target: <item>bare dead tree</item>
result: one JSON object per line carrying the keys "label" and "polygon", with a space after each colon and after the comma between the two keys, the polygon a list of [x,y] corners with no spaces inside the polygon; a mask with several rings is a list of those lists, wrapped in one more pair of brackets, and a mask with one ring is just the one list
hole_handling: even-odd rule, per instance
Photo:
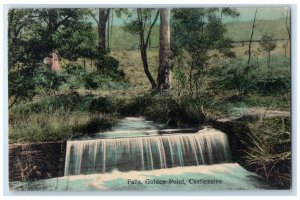
{"label": "bare dead tree", "polygon": [[291,34],[290,23],[289,18],[290,20],[290,11],[291,10],[287,9],[286,19],[285,23],[286,27],[288,33],[289,41],[291,41]]}
{"label": "bare dead tree", "polygon": [[250,63],[251,57],[251,48],[253,36],[254,32],[256,19],[257,14],[257,10],[259,9],[256,8],[253,22],[252,27],[251,35],[250,37],[248,49],[248,58],[247,65],[251,64]]}

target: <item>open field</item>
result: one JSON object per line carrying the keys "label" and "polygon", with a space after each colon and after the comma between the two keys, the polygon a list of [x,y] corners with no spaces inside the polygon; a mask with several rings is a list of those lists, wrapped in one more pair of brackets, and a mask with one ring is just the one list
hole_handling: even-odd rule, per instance
{"label": "open field", "polygon": [[[284,18],[279,20],[257,20],[256,26],[254,31],[253,40],[260,40],[260,39],[264,33],[272,33],[275,39],[284,39],[288,40],[289,38]],[[110,47],[112,50],[125,49],[138,49],[139,44],[137,39],[137,35],[133,35],[123,30],[121,26],[116,25],[112,27],[112,31],[110,35]],[[230,38],[234,41],[248,41],[250,37],[252,28],[252,21],[245,22],[236,22],[226,23],[225,26],[227,31],[228,32],[224,35]],[[155,25],[152,32],[151,36],[151,40],[150,47],[157,48],[159,45],[159,26]],[[97,31],[96,26],[94,28],[95,34]]]}

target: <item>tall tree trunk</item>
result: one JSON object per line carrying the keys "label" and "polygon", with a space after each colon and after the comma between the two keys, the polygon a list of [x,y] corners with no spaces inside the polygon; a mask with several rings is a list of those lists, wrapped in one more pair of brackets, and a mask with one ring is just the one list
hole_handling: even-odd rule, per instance
{"label": "tall tree trunk", "polygon": [[251,58],[251,48],[252,40],[254,32],[255,25],[257,12],[257,8],[255,11],[254,19],[253,21],[251,34],[249,42],[248,53],[248,58],[247,65],[249,66]]}
{"label": "tall tree trunk", "polygon": [[110,19],[108,19],[107,22],[106,37],[106,42],[107,46],[106,44],[106,50],[109,51],[110,47],[110,27],[111,29],[110,23]]}
{"label": "tall tree trunk", "polygon": [[106,24],[109,16],[110,10],[109,8],[99,8],[99,12],[98,29],[98,39],[99,37],[98,44],[98,51],[102,53],[106,53]]}
{"label": "tall tree trunk", "polygon": [[269,69],[270,67],[270,61],[271,51],[268,52],[268,56],[267,65]]}
{"label": "tall tree trunk", "polygon": [[158,11],[160,11],[160,39],[159,60],[159,67],[157,80],[157,84],[156,91],[160,93],[164,91],[168,91],[170,89],[171,79],[170,81],[171,72],[171,68],[170,53],[171,55],[170,46],[170,33],[169,14],[169,10],[165,8],[162,8]]}
{"label": "tall tree trunk", "polygon": [[152,29],[156,22],[158,18],[159,13],[157,12],[155,17],[151,25],[150,25],[147,35],[145,32],[145,25],[146,21],[143,17],[143,9],[139,8],[138,7],[137,11],[139,26],[139,31],[140,47],[139,47],[143,64],[144,71],[151,85],[152,89],[155,89],[157,85],[150,72],[147,58],[147,50],[151,34]]}
{"label": "tall tree trunk", "polygon": [[47,9],[48,19],[48,30],[47,30],[49,35],[52,35],[55,31],[56,30],[57,22],[58,14],[57,9]]}
{"label": "tall tree trunk", "polygon": [[189,91],[190,89],[189,93],[190,91],[190,95],[192,98],[193,94],[192,79],[192,74],[193,68],[194,67],[190,66],[189,77]]}
{"label": "tall tree trunk", "polygon": [[[111,14],[110,30],[110,34],[109,32],[110,35],[110,39],[112,39],[113,29],[113,11]],[[111,42],[109,48],[111,49],[112,48],[112,44]],[[110,41],[110,40],[109,39],[109,41]]]}
{"label": "tall tree trunk", "polygon": [[155,89],[156,85],[156,83],[151,74],[149,70],[149,68],[147,58],[147,52],[146,47],[141,47],[141,49],[140,49],[143,65],[144,71],[151,85],[152,89]]}

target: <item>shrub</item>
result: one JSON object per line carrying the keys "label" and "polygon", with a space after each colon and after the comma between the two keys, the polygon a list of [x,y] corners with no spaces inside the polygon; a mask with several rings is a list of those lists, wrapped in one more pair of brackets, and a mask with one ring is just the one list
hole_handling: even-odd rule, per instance
{"label": "shrub", "polygon": [[193,126],[198,126],[204,121],[204,117],[199,110],[195,109],[195,102],[182,100],[176,100],[171,96],[167,96],[155,95],[148,93],[141,96],[136,97],[132,98],[128,103],[124,102],[119,111],[122,115],[129,116],[127,115],[136,116],[145,116],[147,119],[158,122],[163,123],[168,126],[178,127]]}
{"label": "shrub", "polygon": [[82,96],[78,94],[80,93],[75,92],[71,92],[69,93],[56,95],[48,96],[45,97],[35,101],[36,102],[30,102],[25,104],[21,104],[10,109],[11,114],[12,113],[24,115],[28,115],[32,113],[49,113],[49,114],[57,112],[61,112],[61,113],[69,111],[82,110],[86,109],[89,105],[89,104],[94,97],[93,95]]}
{"label": "shrub", "polygon": [[169,126],[181,127],[192,126],[197,126],[201,125],[202,122],[204,122],[204,117],[200,110],[195,109],[196,105],[196,103],[192,101],[186,101],[182,100],[178,102],[174,99],[171,97],[157,96],[154,100],[153,104],[149,105],[144,113],[146,117],[152,120],[164,123]]}
{"label": "shrub", "polygon": [[138,116],[143,115],[147,107],[152,104],[153,100],[152,95],[149,93],[147,93],[142,95],[133,97],[127,101],[123,100],[119,102],[119,108],[118,110],[121,115],[126,116]]}
{"label": "shrub", "polygon": [[116,102],[113,98],[107,97],[99,97],[97,98],[92,100],[89,108],[90,112],[97,113],[115,113],[117,110],[117,106]]}
{"label": "shrub", "polygon": [[270,68],[267,67],[267,64],[264,59],[260,61],[260,67],[257,65],[246,66],[245,61],[241,60],[236,60],[232,62],[227,63],[220,67],[212,69],[211,72],[215,79],[211,82],[211,89],[230,90],[236,90],[242,94],[247,94],[251,92],[256,92],[262,94],[280,94],[284,93],[289,92],[291,87],[291,83],[289,63],[285,59],[281,58],[277,58],[276,63]]}
{"label": "shrub", "polygon": [[71,89],[77,89],[75,88],[85,87],[86,83],[86,77],[90,76],[86,69],[82,66],[75,63],[70,63],[66,65],[61,72],[62,76],[64,76],[66,80],[66,86]]}
{"label": "shrub", "polygon": [[77,125],[73,127],[73,132],[76,133],[91,134],[96,133],[102,131],[110,130],[115,123],[116,125],[117,120],[115,118],[111,117],[106,117],[98,115],[92,115],[86,123]]}
{"label": "shrub", "polygon": [[37,67],[39,68],[36,70],[35,71],[34,79],[33,81],[35,84],[36,89],[37,93],[47,93],[53,91],[57,91],[60,85],[62,85],[66,81],[64,77],[60,74],[52,71],[48,66],[42,65]]}
{"label": "shrub", "polygon": [[122,80],[125,76],[125,73],[121,70],[118,69],[119,65],[119,61],[114,58],[115,57],[109,56],[99,56],[96,62],[96,67],[99,74],[105,75],[113,77],[117,79],[121,78]]}

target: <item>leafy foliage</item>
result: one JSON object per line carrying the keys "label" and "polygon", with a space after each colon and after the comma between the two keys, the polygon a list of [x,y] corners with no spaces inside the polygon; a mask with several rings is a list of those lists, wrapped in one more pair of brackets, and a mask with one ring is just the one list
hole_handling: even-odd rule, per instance
{"label": "leafy foliage", "polygon": [[260,44],[264,50],[268,52],[268,60],[267,64],[269,68],[270,67],[270,63],[271,51],[275,49],[276,47],[276,41],[274,40],[274,36],[272,35],[264,34],[261,39]]}
{"label": "leafy foliage", "polygon": [[[174,65],[177,65],[177,72],[181,71],[180,80],[182,87],[189,86],[189,94],[199,96],[200,91],[206,75],[209,64],[209,61],[216,55],[209,55],[209,50],[217,49],[222,53],[234,57],[234,56],[230,50],[231,46],[231,40],[225,37],[224,35],[226,31],[221,19],[217,14],[219,9],[206,8],[194,9],[180,9],[172,9],[171,30],[172,28],[171,37],[172,42],[171,46],[175,61],[180,61]],[[178,66],[184,69],[179,70]],[[183,80],[185,80],[186,84],[183,84]],[[231,12],[226,11],[227,15]]]}
{"label": "leafy foliage", "polygon": [[285,93],[290,91],[291,86],[290,75],[290,70],[287,62],[285,62],[287,66],[282,66],[280,62],[276,62],[272,68],[272,69],[267,68],[267,63],[264,62],[260,68],[256,67],[246,67],[245,60],[236,60],[217,68],[213,68],[211,71],[216,79],[211,83],[212,89],[231,90],[236,90],[242,94],[246,94],[252,92],[257,92],[263,94]]}
{"label": "leafy foliage", "polygon": [[51,72],[46,66],[42,65],[43,58],[53,51],[70,60],[73,60],[79,57],[87,57],[90,55],[83,55],[82,52],[88,52],[93,50],[93,37],[91,24],[85,22],[85,16],[89,11],[85,9],[11,9],[9,13],[9,86],[11,89],[9,94],[11,101],[11,106],[16,102],[25,99],[30,99],[40,91],[57,90],[62,80],[60,76]]}
{"label": "leafy foliage", "polygon": [[276,41],[274,40],[274,36],[266,34],[264,34],[261,38],[260,44],[265,51],[269,52],[275,49],[276,47]]}

